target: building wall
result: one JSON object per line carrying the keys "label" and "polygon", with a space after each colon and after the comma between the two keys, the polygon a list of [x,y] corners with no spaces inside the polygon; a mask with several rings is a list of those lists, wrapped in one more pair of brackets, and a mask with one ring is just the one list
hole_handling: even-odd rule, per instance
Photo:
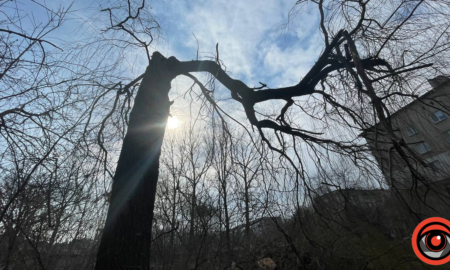
{"label": "building wall", "polygon": [[423,220],[430,217],[442,217],[450,220],[450,180],[443,180],[432,183],[428,186],[422,185],[413,191],[409,190],[360,190],[350,189],[338,190],[325,194],[314,199],[314,204],[317,214],[324,216],[345,226],[352,227],[351,225],[357,223],[366,223],[377,228],[387,236],[396,239],[402,238],[411,235],[415,227]]}
{"label": "building wall", "polygon": [[[400,238],[411,235],[414,229],[420,221],[430,217],[442,217],[450,220],[450,78],[441,76],[429,81],[432,89],[421,97],[391,115],[391,121],[393,129],[397,136],[402,139],[415,154],[407,153],[407,158],[413,168],[421,174],[420,180],[413,178],[404,160],[392,148],[392,143],[381,123],[367,130],[363,134],[387,181],[392,188],[388,190],[368,190],[340,189],[314,198],[313,203],[316,214],[320,215],[350,228],[356,223],[366,223],[378,228],[386,235],[393,238]],[[441,111],[443,115],[442,121],[434,122],[431,115],[437,111]],[[421,153],[419,145],[424,142],[428,143],[429,151]],[[430,165],[426,167],[420,165],[414,158],[414,154]],[[417,132],[407,133],[412,125]]]}
{"label": "building wall", "polygon": [[[442,180],[450,177],[450,79],[443,77],[438,77],[430,81],[430,85],[434,88],[427,93],[398,111],[391,115],[392,126],[397,136],[403,139],[410,149],[429,165],[428,169],[422,166],[414,160],[412,155],[408,154],[410,162],[421,174],[425,176],[429,182]],[[381,124],[379,124],[367,130],[363,134],[367,141],[389,185],[399,188],[409,188],[415,184],[424,185],[424,181],[413,182],[405,161],[397,154],[395,150],[391,150],[392,144],[386,132]],[[431,115],[440,110],[446,118],[436,123],[432,121]],[[428,144],[430,151],[422,154],[419,150],[424,141]],[[411,126],[418,131],[414,134],[408,134]]]}

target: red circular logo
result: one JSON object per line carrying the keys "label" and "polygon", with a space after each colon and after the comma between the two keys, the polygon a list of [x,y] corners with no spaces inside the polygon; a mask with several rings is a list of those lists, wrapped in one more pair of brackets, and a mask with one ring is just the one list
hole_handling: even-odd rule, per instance
{"label": "red circular logo", "polygon": [[429,218],[423,221],[416,227],[412,236],[412,243],[413,249],[418,258],[424,262],[431,265],[441,265],[450,261],[450,221],[439,217],[432,217],[434,218]]}

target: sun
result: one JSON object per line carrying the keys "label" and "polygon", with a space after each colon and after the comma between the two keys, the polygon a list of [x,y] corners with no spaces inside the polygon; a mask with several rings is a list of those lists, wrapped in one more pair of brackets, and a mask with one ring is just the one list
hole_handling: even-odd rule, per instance
{"label": "sun", "polygon": [[170,129],[175,129],[179,127],[180,126],[180,122],[176,116],[171,116],[168,118],[167,127]]}

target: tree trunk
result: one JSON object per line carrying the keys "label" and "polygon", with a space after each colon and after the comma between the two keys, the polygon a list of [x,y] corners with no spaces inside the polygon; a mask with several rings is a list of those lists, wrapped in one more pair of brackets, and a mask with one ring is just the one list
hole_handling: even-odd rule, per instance
{"label": "tree trunk", "polygon": [[174,77],[171,71],[170,58],[166,59],[160,53],[154,53],[149,66],[146,71],[136,97],[134,106],[131,112],[128,130],[124,140],[112,186],[110,204],[97,256],[96,270],[133,269],[139,269],[143,270],[150,269],[150,251],[153,214],[159,166],[159,159],[166,125],[170,107],[170,102],[168,96],[171,81]]}
{"label": "tree trunk", "polygon": [[195,227],[195,220],[196,202],[196,180],[194,179],[192,195],[191,196],[190,220],[190,230],[189,237],[190,245],[194,245],[195,243],[194,239]]}
{"label": "tree trunk", "polygon": [[172,253],[172,258],[174,253],[173,247],[174,245],[175,229],[177,225],[176,222],[176,213],[177,191],[179,187],[179,183],[178,178],[179,177],[174,174],[173,175],[174,181],[174,185],[172,201],[173,202],[172,209],[171,225],[170,242],[170,250]]}
{"label": "tree trunk", "polygon": [[223,192],[223,202],[225,218],[225,229],[226,241],[229,259],[231,262],[233,259],[233,251],[231,245],[231,238],[230,223],[230,219],[228,209],[227,190],[226,181],[225,179],[221,179]]}
{"label": "tree trunk", "polygon": [[246,172],[244,172],[244,185],[245,185],[244,189],[245,196],[244,200],[245,206],[245,230],[246,246],[250,246],[250,206],[249,189],[249,185],[247,181]]}

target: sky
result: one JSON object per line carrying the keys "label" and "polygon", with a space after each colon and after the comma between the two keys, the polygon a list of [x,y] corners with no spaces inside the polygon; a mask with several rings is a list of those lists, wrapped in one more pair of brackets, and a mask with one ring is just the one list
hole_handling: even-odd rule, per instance
{"label": "sky", "polygon": [[[271,88],[283,87],[297,84],[301,78],[312,66],[325,46],[319,29],[319,15],[316,5],[311,3],[303,5],[300,14],[295,8],[296,1],[261,0],[256,3],[252,1],[238,1],[216,0],[207,2],[198,0],[185,1],[181,0],[166,1],[162,0],[146,0],[146,8],[156,19],[161,27],[161,38],[150,46],[150,54],[157,50],[167,57],[174,56],[182,61],[195,60],[198,49],[200,59],[214,58],[217,42],[219,46],[219,53],[221,61],[231,77],[241,80],[249,86],[259,86],[259,82],[265,83]],[[73,2],[61,2],[56,0],[38,1],[33,2],[25,1],[15,1],[21,10],[27,10],[30,17],[21,21],[32,29],[32,21],[45,21],[49,14],[45,9],[39,7],[39,3],[45,3],[47,7],[54,10],[71,5],[72,12],[63,26],[49,35],[47,39],[53,41],[71,41],[75,42],[87,40],[91,37],[98,38],[99,33],[107,26],[97,22],[99,17],[105,18],[105,12],[101,13],[100,9],[114,6],[114,3],[103,0],[94,1],[80,0]],[[182,123],[188,109],[187,104],[181,97],[192,84],[189,78],[179,78],[173,82],[172,96],[177,99],[171,113],[180,117]],[[144,72],[148,63],[143,50],[134,50],[136,60],[130,60],[127,65],[133,79]],[[237,102],[224,101],[221,105],[236,109],[229,112],[234,116],[241,115],[245,121],[242,109]],[[230,98],[229,91],[219,85],[216,94],[216,99],[226,100]],[[275,104],[279,111],[285,102],[275,101],[270,107]],[[306,123],[303,118],[296,120],[301,124]],[[113,57],[106,54],[97,57]],[[262,103],[257,106],[264,107],[268,104]]]}
{"label": "sky", "polygon": [[[195,0],[191,1],[154,1],[152,10],[163,29],[163,41],[155,47],[166,56],[174,56],[181,60],[194,60],[199,46],[199,58],[211,57],[215,52],[216,44],[219,43],[219,55],[231,77],[241,80],[249,86],[259,86],[259,82],[265,83],[271,88],[283,87],[297,84],[312,66],[322,51],[324,43],[319,28],[319,14],[316,6],[312,4],[304,6],[301,13],[296,16],[289,16],[297,1],[284,1],[262,0],[255,5],[255,1],[237,1],[217,0],[208,2]],[[237,102],[227,102],[221,106],[228,107],[228,112],[238,119],[245,119],[242,109]],[[188,80],[178,79],[181,93],[192,83]],[[229,98],[229,91],[219,88],[215,98]],[[177,103],[179,110],[174,112],[176,116],[184,113],[187,108]],[[310,159],[306,159],[305,166],[315,168],[315,163]],[[295,121],[304,127],[308,124],[303,118],[299,118]],[[277,110],[281,109],[285,102],[275,101]],[[179,89],[173,89],[174,93]],[[261,106],[267,105],[262,102]]]}
{"label": "sky", "polygon": [[[199,59],[206,59],[214,56],[218,42],[220,58],[232,78],[241,80],[249,86],[260,86],[259,82],[266,83],[270,89],[297,84],[314,63],[323,48],[323,40],[319,28],[319,15],[316,5],[311,3],[302,6],[301,14],[290,16],[297,1],[286,1],[264,0],[258,2],[217,0],[207,2],[198,0],[185,1],[181,0],[166,1],[162,0],[146,1],[146,8],[156,19],[161,27],[161,38],[151,44],[150,53],[157,50],[167,57],[174,56],[183,61],[194,60],[199,49]],[[79,41],[92,36],[97,38],[98,33],[106,27],[97,23],[100,9],[114,6],[113,1],[99,0],[95,1],[85,0],[68,1],[46,0],[45,4],[50,8],[56,10],[62,7],[67,7],[72,3],[72,12],[67,22],[48,37],[49,40]],[[148,62],[143,51],[136,50],[136,54],[128,65],[128,69],[135,78],[144,72]],[[17,1],[20,8],[28,11],[34,19],[44,21],[49,14],[36,4],[45,2],[38,0],[34,3],[26,1]],[[172,84],[175,86],[172,92],[179,96],[192,84],[188,78],[179,78]],[[230,97],[229,91],[219,85],[216,94],[216,99],[226,99]],[[186,109],[183,105],[177,110],[182,111]],[[22,20],[26,23],[31,20]]]}
{"label": "sky", "polygon": [[[319,16],[317,8],[314,4],[304,5],[301,14],[289,16],[297,1],[277,1],[273,0],[251,1],[236,1],[216,0],[207,2],[198,0],[185,1],[181,0],[168,1],[160,0],[147,1],[146,7],[153,15],[161,26],[162,38],[152,44],[150,54],[154,51],[159,51],[167,57],[174,56],[183,61],[195,59],[198,48],[200,60],[214,56],[218,42],[220,59],[232,77],[241,80],[249,86],[259,86],[259,82],[265,83],[271,88],[295,85],[314,63],[323,48],[323,41],[319,30]],[[45,22],[50,13],[38,5],[43,4],[54,10],[71,5],[72,13],[62,27],[50,34],[46,39],[57,42],[62,40],[76,42],[95,35],[104,28],[104,25],[98,24],[96,18],[100,14],[99,9],[115,5],[105,0],[90,1],[86,0],[67,1],[49,0],[24,1],[12,2],[21,10],[26,10],[30,17],[21,21],[24,25],[29,24],[30,29],[41,21]],[[138,61],[130,61],[129,68],[132,74],[141,75],[145,70],[147,63],[142,51],[136,53]],[[219,95],[229,96],[229,91],[219,91]],[[6,14],[15,10],[3,8]]]}
{"label": "sky", "polygon": [[[158,51],[167,57],[174,56],[182,61],[195,60],[198,49],[200,60],[214,57],[217,42],[219,46],[220,59],[232,78],[241,80],[249,86],[259,86],[260,81],[272,88],[284,87],[297,84],[313,65],[322,51],[324,44],[319,28],[319,16],[316,4],[310,3],[302,6],[302,10],[298,13],[293,10],[297,1],[277,1],[273,0],[249,1],[236,1],[216,0],[207,2],[198,0],[185,1],[181,0],[166,1],[160,0],[146,1],[146,6],[161,26],[161,39],[151,45],[150,52]],[[51,41],[70,41],[77,42],[98,35],[106,26],[95,20],[102,14],[99,10],[113,4],[105,0],[92,1],[86,0],[78,0],[72,3],[72,12],[64,26],[49,35],[47,39]],[[171,111],[172,115],[177,116],[179,122],[177,126],[185,127],[188,114],[188,103],[180,97],[193,83],[186,77],[175,80],[171,92],[177,99]],[[28,11],[29,17],[21,21],[32,29],[33,22],[45,21],[50,12],[38,7],[44,0],[26,1],[14,1],[20,9]],[[130,78],[135,78],[144,72],[148,62],[143,50],[135,50],[134,60],[126,64],[129,70]],[[221,103],[232,116],[238,116],[249,126],[241,106],[235,101],[225,101]],[[63,2],[55,0],[45,0],[47,7],[55,10],[61,7],[68,7],[71,2]],[[229,91],[219,86],[216,92],[216,99],[230,99]],[[295,121],[305,129],[313,129],[302,116],[295,115]],[[284,101],[272,101],[279,113]],[[307,159],[307,167],[316,168],[313,159]],[[114,55],[104,54],[97,57],[114,57]],[[258,106],[265,106],[264,102]]]}
{"label": "sky", "polygon": [[[296,16],[289,16],[297,1],[282,1],[264,0],[257,3],[253,1],[234,1],[218,0],[206,2],[197,0],[191,1],[175,1],[155,1],[151,2],[154,15],[162,27],[163,39],[153,48],[168,56],[174,56],[181,60],[194,60],[199,49],[199,58],[203,59],[214,56],[218,42],[220,58],[227,70],[233,78],[241,80],[250,87],[259,86],[259,82],[265,83],[271,88],[283,87],[297,84],[314,63],[323,48],[323,41],[319,30],[319,14],[315,5],[309,5],[303,6],[302,13]],[[178,78],[172,91],[181,95],[191,84],[190,80],[185,78]],[[229,91],[219,85],[216,94],[216,99],[226,99],[230,97]],[[243,119],[242,108],[235,102],[227,102],[226,106],[234,106],[235,110],[230,110],[232,114],[238,118],[239,110]],[[173,108],[176,114],[181,114],[188,109],[179,102]],[[284,102],[278,102],[279,109],[283,106]],[[260,106],[267,106],[263,102]]]}
{"label": "sky", "polygon": [[313,8],[306,8],[304,13],[296,17],[287,25],[289,18],[288,16],[296,1],[282,1],[264,0],[257,3],[253,1],[236,1],[232,2],[224,0],[211,1],[207,4],[203,1],[155,1],[153,9],[164,30],[164,37],[166,41],[157,48],[165,55],[174,55],[181,60],[190,60],[196,58],[197,44],[195,36],[198,42],[200,57],[210,56],[215,50],[215,46],[219,42],[219,54],[221,59],[233,75],[251,85],[258,85],[259,81],[269,83],[271,87],[277,87],[290,85],[298,83],[300,78],[311,66],[322,48],[322,43],[318,28],[318,15]]}

